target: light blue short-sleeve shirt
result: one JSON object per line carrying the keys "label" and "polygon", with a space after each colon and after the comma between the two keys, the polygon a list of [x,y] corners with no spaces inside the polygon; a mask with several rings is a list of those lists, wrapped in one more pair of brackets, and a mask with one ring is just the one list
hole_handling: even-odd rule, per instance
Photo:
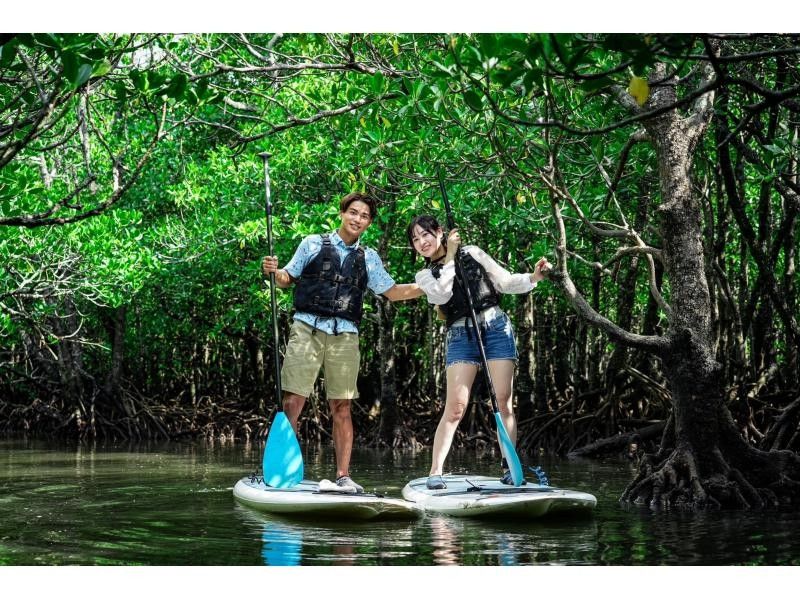
{"label": "light blue short-sleeve shirt", "polygon": [[[395,285],[395,281],[385,270],[380,257],[373,249],[365,247],[364,251],[368,278],[366,287],[376,294],[382,294]],[[307,264],[322,250],[322,235],[311,235],[303,239],[291,259],[284,268],[291,277],[298,280]],[[304,322],[328,334],[333,334],[335,329],[338,333],[346,332],[351,333],[358,333],[358,327],[351,321],[341,318],[321,317],[305,312],[295,312],[294,319]],[[359,240],[350,246],[346,245],[336,231],[330,234],[331,242],[342,262],[351,253],[359,249]]]}

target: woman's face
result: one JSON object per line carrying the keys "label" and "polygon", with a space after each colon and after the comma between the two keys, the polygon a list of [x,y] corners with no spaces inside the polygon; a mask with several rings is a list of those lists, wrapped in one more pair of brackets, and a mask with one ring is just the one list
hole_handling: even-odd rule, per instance
{"label": "woman's face", "polygon": [[436,255],[442,245],[441,239],[443,231],[440,227],[434,231],[427,231],[417,224],[412,230],[412,240],[413,246],[417,253],[425,258],[430,259]]}

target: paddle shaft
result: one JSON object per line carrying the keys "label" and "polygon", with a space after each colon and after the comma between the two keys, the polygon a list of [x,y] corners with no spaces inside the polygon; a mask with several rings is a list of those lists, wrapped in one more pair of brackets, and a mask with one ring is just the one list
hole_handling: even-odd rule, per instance
{"label": "paddle shaft", "polygon": [[[282,401],[281,374],[279,350],[279,333],[277,315],[276,282],[275,273],[271,271],[269,275],[270,285],[270,291],[272,323],[273,328],[274,350],[275,381],[276,399],[278,407],[278,411],[282,411]],[[263,158],[264,164],[265,196],[265,209],[267,225],[268,249],[270,256],[274,255],[272,224],[271,186],[269,172],[269,153],[264,152],[259,154]]]}
{"label": "paddle shaft", "polygon": [[[461,284],[466,296],[469,312],[469,316],[475,330],[479,349],[483,366],[483,369],[489,392],[492,408],[495,413],[499,412],[495,389],[490,372],[480,329],[478,325],[477,315],[474,308],[474,304],[470,288],[463,271],[460,261],[460,255],[461,249],[460,246],[455,256],[455,265],[457,277],[461,279]],[[448,229],[452,231],[455,227],[455,222],[444,183],[442,172],[439,170],[439,180],[440,190],[445,206]]]}

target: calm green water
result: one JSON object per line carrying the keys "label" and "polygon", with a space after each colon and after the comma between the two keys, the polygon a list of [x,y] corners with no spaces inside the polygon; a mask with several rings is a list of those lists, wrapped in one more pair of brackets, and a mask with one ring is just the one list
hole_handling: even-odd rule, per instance
{"label": "calm green water", "polygon": [[[616,501],[632,472],[628,463],[554,460],[541,461],[554,485],[588,491],[599,498],[594,517],[573,520],[546,520],[530,523],[493,523],[429,516],[412,523],[319,524],[266,516],[236,504],[231,493],[233,484],[259,464],[262,447],[257,444],[171,444],[142,446],[84,445],[70,446],[24,441],[0,441],[0,565],[98,564],[103,565],[332,565],[336,564],[403,565],[656,564],[796,564],[800,564],[800,514],[715,513],[696,515],[621,509]],[[398,497],[407,480],[427,474],[429,453],[362,450],[354,453],[354,478],[365,486]],[[451,456],[451,470],[486,474],[497,470],[497,457],[463,452]],[[306,453],[306,477],[316,479],[333,476],[333,452],[320,448]]]}

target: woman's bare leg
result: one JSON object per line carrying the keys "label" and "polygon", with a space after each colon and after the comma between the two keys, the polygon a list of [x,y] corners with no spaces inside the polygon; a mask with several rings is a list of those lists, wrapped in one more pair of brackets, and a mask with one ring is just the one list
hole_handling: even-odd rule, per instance
{"label": "woman's bare leg", "polygon": [[447,394],[445,408],[437,428],[434,440],[431,470],[429,475],[441,475],[446,457],[449,452],[456,429],[464,414],[468,405],[470,391],[479,367],[469,364],[454,364],[447,368],[446,374],[447,382]]}

